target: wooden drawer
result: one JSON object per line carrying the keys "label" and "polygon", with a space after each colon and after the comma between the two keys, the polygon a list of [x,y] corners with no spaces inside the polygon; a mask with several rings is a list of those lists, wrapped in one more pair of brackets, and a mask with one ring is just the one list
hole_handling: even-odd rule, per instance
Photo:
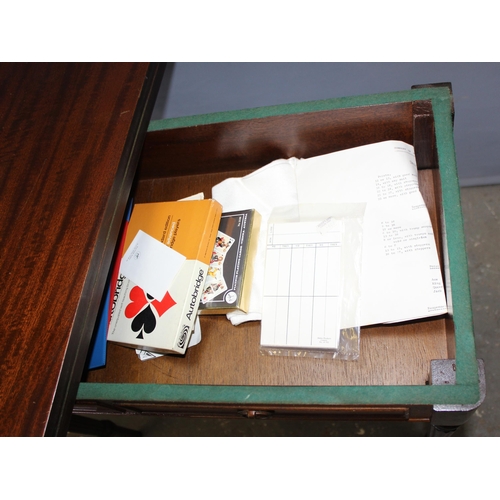
{"label": "wooden drawer", "polygon": [[[89,372],[80,386],[75,411],[100,413],[229,414],[248,416],[281,414],[328,415],[341,418],[354,409],[361,415],[385,415],[409,420],[429,418],[432,405],[474,405],[480,398],[477,362],[474,341],[468,276],[453,136],[453,99],[448,86],[432,86],[391,93],[296,104],[151,122],[139,166],[134,195],[136,202],[175,200],[201,191],[210,198],[212,186],[230,176],[242,176],[278,158],[313,156],[385,140],[402,140],[415,146],[421,190],[431,215],[449,299],[454,311],[446,316],[398,324],[370,326],[361,329],[360,359],[356,362],[288,357],[267,357],[259,354],[260,323],[254,322],[235,327],[224,317],[201,317],[202,343],[189,349],[184,357],[167,356],[145,362],[140,362],[133,350],[108,343],[107,367]],[[454,384],[430,385],[429,380],[431,359],[455,360],[456,379]]]}

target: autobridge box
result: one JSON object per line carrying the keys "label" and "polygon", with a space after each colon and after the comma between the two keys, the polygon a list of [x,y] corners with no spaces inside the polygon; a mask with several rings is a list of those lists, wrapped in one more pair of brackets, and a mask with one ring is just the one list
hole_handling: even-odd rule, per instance
{"label": "autobridge box", "polygon": [[[221,216],[222,206],[214,200],[198,200],[135,204],[127,231],[112,316],[107,341],[154,352],[184,354],[192,332]],[[171,284],[166,291],[152,292],[158,286],[155,280],[160,276],[160,288],[164,263],[163,259],[172,258],[177,270],[171,278]],[[139,269],[143,274],[131,281],[129,271],[124,270],[128,254],[131,260],[142,258],[147,266]],[[148,288],[141,283],[148,271],[152,272]],[[142,247],[142,238],[146,243]]]}

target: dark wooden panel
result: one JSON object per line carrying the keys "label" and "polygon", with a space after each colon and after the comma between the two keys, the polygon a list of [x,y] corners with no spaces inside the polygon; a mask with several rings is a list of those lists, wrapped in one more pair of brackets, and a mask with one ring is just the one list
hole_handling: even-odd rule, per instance
{"label": "dark wooden panel", "polygon": [[429,421],[432,414],[432,406],[417,405],[401,406],[373,406],[311,405],[282,405],[268,404],[264,405],[254,404],[243,405],[229,404],[208,405],[203,403],[194,404],[189,403],[140,402],[130,401],[108,402],[104,404],[101,402],[80,400],[74,408],[74,414],[143,415],[186,417],[241,418],[260,419],[297,419],[306,420],[311,419],[318,420],[325,419],[335,421],[350,421],[376,420],[393,421]]}
{"label": "dark wooden panel", "polygon": [[0,64],[0,298],[2,306],[2,325],[0,351],[0,434],[31,436],[47,434],[64,434],[83,367],[94,322],[126,201],[135,171],[135,164],[152,108],[159,66],[142,63],[94,64],[42,64]]}
{"label": "dark wooden panel", "polygon": [[411,144],[413,135],[412,102],[332,110],[234,121],[152,132],[148,133],[142,153],[140,175],[142,179],[259,168],[276,159],[293,157],[305,158],[390,139],[404,141]]}

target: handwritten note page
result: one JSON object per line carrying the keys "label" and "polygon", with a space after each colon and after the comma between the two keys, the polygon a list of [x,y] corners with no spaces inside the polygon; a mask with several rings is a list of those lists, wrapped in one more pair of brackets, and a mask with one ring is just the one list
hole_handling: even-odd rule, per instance
{"label": "handwritten note page", "polygon": [[261,345],[302,349],[311,348],[334,348],[338,346],[340,327],[339,313],[341,232],[338,228],[331,228],[327,231],[321,231],[317,222],[270,223],[268,233],[261,332]]}

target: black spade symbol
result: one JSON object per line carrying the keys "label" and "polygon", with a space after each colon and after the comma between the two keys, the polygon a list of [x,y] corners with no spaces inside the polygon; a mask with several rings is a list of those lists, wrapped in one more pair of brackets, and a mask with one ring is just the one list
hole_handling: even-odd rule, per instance
{"label": "black spade symbol", "polygon": [[156,319],[152,310],[149,305],[137,315],[132,322],[131,327],[134,332],[140,332],[136,338],[143,339],[143,331],[147,334],[151,333],[155,329],[156,325]]}

